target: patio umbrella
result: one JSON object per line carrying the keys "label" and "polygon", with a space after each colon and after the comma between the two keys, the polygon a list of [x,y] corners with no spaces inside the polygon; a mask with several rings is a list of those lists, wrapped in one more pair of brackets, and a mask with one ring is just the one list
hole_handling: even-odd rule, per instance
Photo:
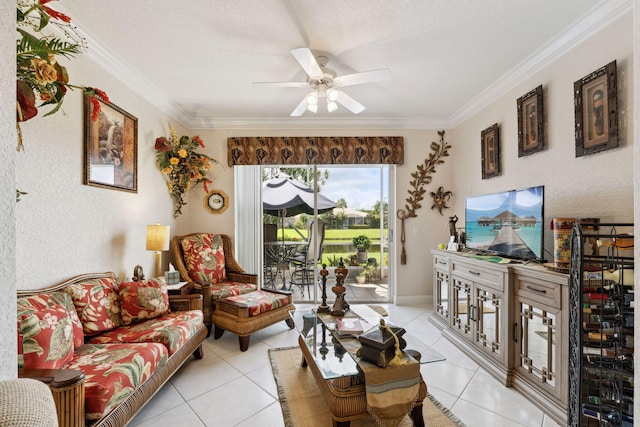
{"label": "patio umbrella", "polygon": [[[302,183],[289,177],[276,177],[264,182],[263,187],[263,211],[270,215],[282,217],[282,226],[284,230],[284,217],[288,217],[297,215],[301,213],[314,214],[314,190]],[[318,214],[330,211],[338,205],[335,202],[318,192],[317,195],[317,210]]]}
{"label": "patio umbrella", "polygon": [[[263,209],[265,213],[275,216],[283,215],[284,217],[294,216],[301,213],[314,214],[314,191],[306,185],[289,177],[278,178],[271,178],[263,184]],[[335,202],[318,192],[317,197],[317,209],[318,213],[324,213],[330,211],[338,205]]]}

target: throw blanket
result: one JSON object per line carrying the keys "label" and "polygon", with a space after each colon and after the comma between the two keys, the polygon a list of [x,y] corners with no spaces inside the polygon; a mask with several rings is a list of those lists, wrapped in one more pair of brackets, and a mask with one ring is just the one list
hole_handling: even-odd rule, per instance
{"label": "throw blanket", "polygon": [[420,381],[420,364],[407,354],[403,352],[403,358],[408,359],[406,364],[395,366],[390,365],[386,368],[382,368],[362,360],[358,360],[359,365],[362,369],[365,377],[365,386],[367,398],[368,410],[380,426],[397,426],[413,407],[418,396]]}

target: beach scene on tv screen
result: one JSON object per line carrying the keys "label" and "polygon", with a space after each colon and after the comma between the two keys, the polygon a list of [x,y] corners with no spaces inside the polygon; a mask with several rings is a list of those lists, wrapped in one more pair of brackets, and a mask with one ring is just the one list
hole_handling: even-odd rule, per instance
{"label": "beach scene on tv screen", "polygon": [[529,189],[505,192],[480,196],[468,197],[466,203],[466,211],[465,226],[468,239],[467,244],[469,248],[493,252],[507,256],[528,259],[542,259],[543,207],[543,187],[535,187]]}

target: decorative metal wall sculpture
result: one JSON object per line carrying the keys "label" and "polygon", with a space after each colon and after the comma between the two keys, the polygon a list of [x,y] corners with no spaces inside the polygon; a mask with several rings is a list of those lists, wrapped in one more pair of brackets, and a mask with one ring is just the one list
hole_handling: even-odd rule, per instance
{"label": "decorative metal wall sculpture", "polygon": [[430,183],[432,179],[432,175],[436,172],[436,165],[444,163],[443,158],[449,155],[448,151],[451,147],[448,143],[444,142],[444,137],[445,131],[437,131],[440,138],[439,143],[432,142],[430,147],[432,151],[427,158],[424,163],[417,166],[417,171],[411,174],[413,179],[410,183],[411,189],[408,190],[409,196],[406,200],[405,209],[399,209],[396,214],[401,221],[401,242],[402,246],[401,253],[401,264],[406,264],[406,255],[405,242],[406,238],[405,231],[405,219],[418,216],[415,211],[421,207],[420,203],[424,198],[425,191],[424,186]]}

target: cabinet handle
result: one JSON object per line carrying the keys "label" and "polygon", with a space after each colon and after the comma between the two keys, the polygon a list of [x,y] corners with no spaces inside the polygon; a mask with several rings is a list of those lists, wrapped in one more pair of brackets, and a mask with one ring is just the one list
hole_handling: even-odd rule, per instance
{"label": "cabinet handle", "polygon": [[513,325],[512,332],[513,337],[513,341],[517,343],[518,341],[516,333],[517,326],[517,322],[516,321]]}
{"label": "cabinet handle", "polygon": [[532,290],[532,291],[544,294],[546,294],[546,290],[534,288],[534,287],[527,285],[527,289]]}
{"label": "cabinet handle", "polygon": [[479,276],[480,274],[481,273],[476,271],[470,270],[468,270],[469,273],[474,275]]}
{"label": "cabinet handle", "polygon": [[438,263],[442,265],[446,265],[446,262],[442,261],[439,260]]}

